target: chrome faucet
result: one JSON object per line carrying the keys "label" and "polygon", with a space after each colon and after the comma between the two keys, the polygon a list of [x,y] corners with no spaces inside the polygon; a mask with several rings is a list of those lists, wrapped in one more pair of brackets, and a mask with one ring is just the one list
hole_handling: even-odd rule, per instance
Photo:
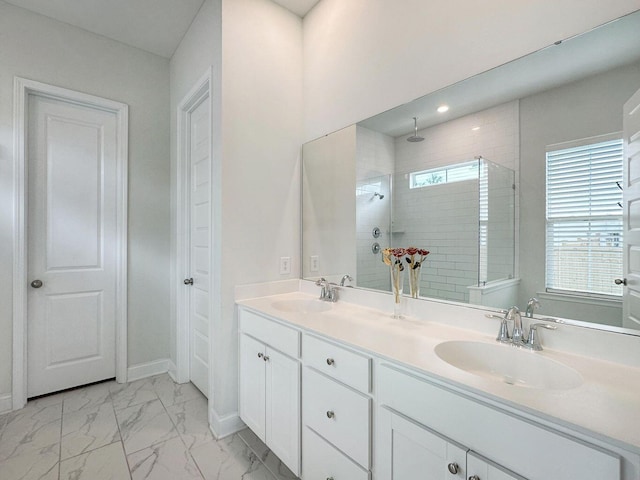
{"label": "chrome faucet", "polygon": [[[353,278],[348,274],[345,274],[342,278],[340,282],[340,286],[343,287],[345,286],[345,281],[353,282]],[[353,285],[348,285],[348,287],[351,287]]]}
{"label": "chrome faucet", "polygon": [[518,346],[525,343],[527,339],[523,329],[521,316],[520,311],[516,306],[510,308],[505,316],[505,320],[512,320],[514,324],[511,336],[511,343]]}
{"label": "chrome faucet", "polygon": [[539,308],[541,305],[538,299],[534,297],[531,297],[527,303],[526,309],[525,316],[529,318],[533,318],[533,314],[535,309]]}
{"label": "chrome faucet", "polygon": [[321,287],[321,291],[319,299],[324,301],[337,302],[338,298],[337,288],[336,290],[337,284],[328,282],[325,278],[321,277],[320,279],[316,281],[316,286]]}
{"label": "chrome faucet", "polygon": [[[496,341],[503,343],[510,344],[517,347],[523,347],[531,350],[538,351],[542,350],[538,333],[538,328],[543,328],[556,331],[557,327],[543,323],[536,323],[531,325],[527,336],[522,323],[522,318],[519,309],[515,306],[506,311],[501,311],[505,317],[491,313],[484,314],[486,317],[500,319],[501,321],[499,332]],[[507,321],[513,321],[514,325],[511,334],[509,331]],[[557,323],[564,323],[560,320],[546,319],[544,320],[554,321]]]}

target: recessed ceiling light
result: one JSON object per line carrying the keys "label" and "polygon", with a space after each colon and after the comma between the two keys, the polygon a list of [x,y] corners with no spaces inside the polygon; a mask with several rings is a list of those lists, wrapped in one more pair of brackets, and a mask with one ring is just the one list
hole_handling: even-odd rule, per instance
{"label": "recessed ceiling light", "polygon": [[445,105],[442,105],[438,107],[437,110],[438,113],[444,113],[448,111],[449,110],[449,106]]}
{"label": "recessed ceiling light", "polygon": [[474,131],[478,131],[480,128],[480,126],[475,126],[470,130]]}

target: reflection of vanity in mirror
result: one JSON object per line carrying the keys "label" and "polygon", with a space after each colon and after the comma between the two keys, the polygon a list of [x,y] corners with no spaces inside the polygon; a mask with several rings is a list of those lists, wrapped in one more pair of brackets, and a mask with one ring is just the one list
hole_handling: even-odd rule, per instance
{"label": "reflection of vanity in mirror", "polygon": [[[413,246],[430,250],[421,275],[420,295],[432,299],[469,303],[489,308],[524,307],[532,296],[540,300],[535,315],[574,319],[614,330],[640,328],[629,315],[623,315],[623,301],[631,288],[613,283],[633,271],[623,248],[628,214],[623,201],[623,106],[640,86],[640,11],[522,58],[303,145],[303,212],[302,277],[338,280],[350,273],[354,287],[390,291],[389,269],[381,260],[381,248]],[[443,104],[450,108],[444,112],[436,111]]]}

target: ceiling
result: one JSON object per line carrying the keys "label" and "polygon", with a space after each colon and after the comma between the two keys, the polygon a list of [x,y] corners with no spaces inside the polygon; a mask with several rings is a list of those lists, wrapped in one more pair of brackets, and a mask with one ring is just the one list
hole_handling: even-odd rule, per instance
{"label": "ceiling", "polygon": [[[4,0],[8,3],[83,29],[167,58],[172,56],[205,0]],[[319,0],[272,0],[302,18]]]}
{"label": "ceiling", "polygon": [[321,0],[272,0],[273,2],[278,4],[289,10],[297,15],[302,18]]}
{"label": "ceiling", "polygon": [[[640,10],[588,32],[521,58],[365,120],[358,124],[394,137],[413,133],[413,117],[418,117],[418,130],[516,99],[521,98],[627,64],[640,61]],[[445,114],[436,113],[437,107],[443,104],[450,105],[450,110]]]}

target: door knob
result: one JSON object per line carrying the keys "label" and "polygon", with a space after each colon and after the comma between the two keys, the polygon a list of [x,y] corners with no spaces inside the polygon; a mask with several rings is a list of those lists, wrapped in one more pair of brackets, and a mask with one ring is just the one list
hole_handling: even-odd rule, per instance
{"label": "door knob", "polygon": [[189,278],[185,279],[183,283],[186,285],[193,285],[194,281],[193,282],[193,278]]}
{"label": "door knob", "polygon": [[622,285],[627,286],[627,280],[626,278],[622,279],[618,279],[620,278],[616,279],[615,278],[614,283],[617,285]]}
{"label": "door knob", "polygon": [[43,282],[40,280],[35,280],[31,282],[31,287],[36,288],[40,288],[43,286]]}

